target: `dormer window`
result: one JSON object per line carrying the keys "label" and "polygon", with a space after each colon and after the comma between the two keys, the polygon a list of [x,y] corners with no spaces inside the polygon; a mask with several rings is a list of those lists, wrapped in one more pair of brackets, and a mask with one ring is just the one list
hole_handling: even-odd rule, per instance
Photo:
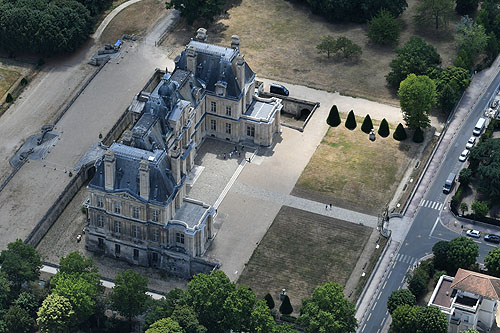
{"label": "dormer window", "polygon": [[216,95],[219,96],[225,96],[226,94],[227,83],[222,81],[218,81],[215,85]]}

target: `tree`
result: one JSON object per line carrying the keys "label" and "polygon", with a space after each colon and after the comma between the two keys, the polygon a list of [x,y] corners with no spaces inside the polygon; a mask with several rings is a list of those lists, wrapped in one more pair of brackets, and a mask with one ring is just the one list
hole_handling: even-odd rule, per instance
{"label": "tree", "polygon": [[251,326],[250,332],[275,332],[276,325],[274,319],[269,310],[270,310],[268,306],[265,301],[258,300],[252,311],[250,316]]}
{"label": "tree", "polygon": [[488,271],[488,274],[493,276],[500,277],[500,248],[496,247],[491,250],[488,253],[485,257],[484,262],[485,265]]}
{"label": "tree", "polygon": [[206,333],[206,328],[199,324],[196,314],[192,308],[186,305],[182,305],[175,308],[170,318],[179,324],[185,333]]}
{"label": "tree", "polygon": [[388,123],[386,119],[385,118],[381,120],[380,126],[378,132],[378,133],[380,136],[385,138],[385,137],[389,136],[390,132]]}
{"label": "tree", "polygon": [[348,114],[348,116],[345,123],[345,127],[349,129],[350,130],[354,130],[356,127],[357,126],[354,113],[352,109]]}
{"label": "tree", "polygon": [[436,102],[436,90],[434,82],[427,76],[417,76],[414,74],[410,74],[405,80],[401,82],[398,92],[400,99],[400,103],[403,114],[403,118],[405,121],[407,126],[412,129],[422,128],[426,128],[430,126],[429,114]]}
{"label": "tree", "polygon": [[222,271],[212,271],[209,275],[203,274],[196,274],[188,284],[188,289],[186,293],[187,300],[187,304],[191,306],[198,315],[198,321],[210,331],[214,331],[227,329],[225,320],[224,303],[231,293],[235,290],[235,286]]}
{"label": "tree", "polygon": [[488,35],[488,43],[486,47],[486,52],[491,59],[495,58],[498,54],[500,50],[500,47],[496,36],[494,32],[490,32]]}
{"label": "tree", "polygon": [[424,295],[427,290],[427,285],[429,281],[429,276],[425,269],[418,267],[408,274],[408,288],[414,296],[418,299]]}
{"label": "tree", "polygon": [[433,260],[434,266],[434,267],[439,270],[443,270],[450,271],[449,268],[448,258],[449,242],[447,241],[440,241],[433,245],[432,251],[434,256]]}
{"label": "tree", "polygon": [[387,308],[390,314],[392,314],[397,307],[403,305],[408,305],[412,306],[416,304],[416,299],[412,292],[410,290],[406,289],[397,289],[399,290],[394,290],[389,297],[387,303]]}
{"label": "tree", "polygon": [[456,238],[449,242],[448,255],[448,264],[449,268],[448,273],[452,274],[454,275],[458,268],[468,269],[475,263],[477,258],[479,254],[479,248],[477,244],[472,240],[468,238],[462,236]]}
{"label": "tree", "polygon": [[422,0],[419,4],[417,8],[417,13],[415,16],[415,20],[418,25],[423,26],[427,26],[431,24],[434,24],[436,30],[439,30],[439,26],[447,26],[448,22],[454,11],[454,0]]}
{"label": "tree", "polygon": [[225,0],[171,0],[166,2],[166,8],[168,9],[173,8],[179,11],[181,16],[186,18],[187,24],[192,25],[196,19],[200,18],[207,21],[212,22],[215,16],[223,13],[225,2]]}
{"label": "tree", "polygon": [[478,56],[484,52],[488,44],[488,37],[485,30],[484,26],[476,23],[470,18],[467,16],[463,16],[460,22],[457,26],[457,33],[455,36],[459,49],[465,50],[469,56],[472,62],[474,63]]}
{"label": "tree", "polygon": [[164,318],[159,320],[152,324],[148,330],[146,330],[146,333],[184,333],[184,332],[182,328],[177,322],[170,318]]}
{"label": "tree", "polygon": [[148,326],[161,319],[166,318],[171,316],[175,308],[179,306],[186,305],[186,294],[183,290],[179,289],[174,289],[166,294],[164,298],[157,300],[151,298],[147,301],[146,305],[145,320],[147,326]]}
{"label": "tree", "polygon": [[390,329],[390,333],[416,333],[416,325],[418,318],[418,307],[405,304],[400,306],[399,306],[393,311],[392,316],[392,321]]}
{"label": "tree", "polygon": [[7,330],[7,332],[12,333],[27,333],[32,331],[34,320],[29,314],[26,310],[16,305],[12,305],[9,309],[5,315],[4,314],[4,319]]}
{"label": "tree", "polygon": [[290,302],[289,296],[285,295],[283,300],[280,306],[279,311],[281,314],[288,315],[292,313],[293,312],[293,308]]}
{"label": "tree", "polygon": [[398,43],[401,26],[395,16],[385,9],[381,9],[377,15],[372,18],[369,22],[368,27],[368,36],[374,43],[382,45],[394,45]]}
{"label": "tree", "polygon": [[330,56],[330,54],[336,52],[336,40],[331,36],[327,35],[322,37],[321,41],[316,47],[318,51],[318,53],[326,53],[328,59]]}
{"label": "tree", "polygon": [[468,207],[467,203],[463,202],[461,203],[459,208],[462,213],[462,215],[464,215],[466,211],[467,212],[468,211]]}
{"label": "tree", "polygon": [[33,246],[26,245],[19,239],[14,242],[8,244],[7,249],[2,251],[0,255],[0,264],[1,266],[0,271],[5,273],[15,289],[18,291],[23,283],[33,281],[37,279],[39,275],[39,271],[42,265],[40,256]]}
{"label": "tree", "polygon": [[455,9],[458,14],[463,15],[473,14],[476,10],[478,6],[478,0],[456,0],[456,5]]}
{"label": "tree", "polygon": [[452,110],[457,101],[457,94],[453,88],[448,84],[446,84],[443,89],[439,94],[438,92],[438,102],[442,111],[446,114],[449,114]]}
{"label": "tree", "polygon": [[28,291],[21,291],[21,292],[17,298],[11,304],[16,305],[26,310],[30,315],[31,316],[35,316],[39,306],[40,306],[36,297],[34,294]]}
{"label": "tree", "polygon": [[403,47],[396,50],[398,56],[390,62],[391,72],[386,77],[388,84],[393,88],[399,88],[400,82],[407,78],[408,74],[422,75],[426,75],[432,78],[438,77],[439,72],[438,67],[441,62],[441,58],[434,47],[421,38],[413,36],[409,41],[405,43]]}
{"label": "tree", "polygon": [[50,294],[43,302],[38,312],[37,323],[42,333],[60,332],[62,333],[69,332],[72,323],[72,318],[74,314],[70,301],[66,297],[55,294]]}
{"label": "tree", "polygon": [[352,42],[351,40],[344,36],[340,36],[335,42],[334,53],[340,52],[343,58],[347,59],[348,58],[358,58],[362,55],[362,50],[360,46]]}
{"label": "tree", "polygon": [[227,323],[227,327],[230,327],[234,331],[240,332],[249,331],[251,327],[251,314],[256,303],[257,299],[255,293],[246,287],[240,286],[238,288],[230,293],[224,302],[223,307],[225,314],[225,320]]}
{"label": "tree", "polygon": [[468,185],[472,176],[472,172],[469,168],[465,168],[460,171],[458,180],[459,180],[460,183],[464,185]]}
{"label": "tree", "polygon": [[131,270],[126,270],[121,273],[117,274],[115,280],[115,285],[111,294],[110,297],[112,308],[131,321],[133,317],[143,313],[146,301],[149,297],[146,293],[147,289],[148,279]]}
{"label": "tree", "polygon": [[418,143],[422,143],[424,140],[424,134],[422,130],[419,127],[415,129],[413,136],[413,142]]}
{"label": "tree", "polygon": [[445,314],[438,308],[434,306],[426,306],[424,307],[419,307],[417,325],[417,332],[436,333],[448,333],[448,321]]}
{"label": "tree", "polygon": [[68,254],[67,256],[60,259],[59,270],[62,273],[71,274],[94,273],[98,273],[97,267],[93,263],[93,259],[84,257],[79,251],[75,251]]}
{"label": "tree", "polygon": [[489,208],[487,202],[481,201],[475,200],[477,201],[472,202],[471,207],[471,209],[475,217],[481,218],[486,216],[489,212]]}
{"label": "tree", "polygon": [[271,294],[269,293],[267,293],[264,298],[268,307],[268,308],[272,310],[275,306],[275,303],[273,298]]}
{"label": "tree", "polygon": [[355,305],[344,297],[342,286],[337,283],[331,282],[327,282],[315,288],[311,299],[306,298],[302,300],[302,306],[300,310],[300,315],[297,320],[297,324],[305,329],[306,332],[355,332],[358,325],[355,315]]}
{"label": "tree", "polygon": [[5,102],[8,103],[12,103],[14,99],[11,93],[8,93],[6,97],[6,98]]}
{"label": "tree", "polygon": [[373,124],[371,118],[369,114],[367,114],[364,119],[362,124],[361,129],[364,133],[369,134],[373,128]]}
{"label": "tree", "polygon": [[448,66],[441,72],[435,82],[436,86],[437,98],[442,111],[446,113],[450,112],[462,93],[468,86],[470,83],[470,78],[469,71],[463,68],[454,66]]}
{"label": "tree", "polygon": [[11,283],[8,279],[5,273],[0,271],[0,311],[5,310],[8,304],[10,297]]}
{"label": "tree", "polygon": [[393,134],[393,138],[398,141],[402,141],[406,139],[407,137],[406,131],[401,123],[399,123],[394,133]]}
{"label": "tree", "polygon": [[336,126],[340,125],[341,121],[338,109],[336,105],[333,105],[330,110],[329,116],[328,116],[327,120],[327,124],[333,127],[338,127]]}
{"label": "tree", "polygon": [[492,198],[500,198],[500,138],[493,138],[479,142],[476,146],[472,148],[469,157],[470,167],[475,175],[478,179],[478,188],[480,192],[485,194]]}

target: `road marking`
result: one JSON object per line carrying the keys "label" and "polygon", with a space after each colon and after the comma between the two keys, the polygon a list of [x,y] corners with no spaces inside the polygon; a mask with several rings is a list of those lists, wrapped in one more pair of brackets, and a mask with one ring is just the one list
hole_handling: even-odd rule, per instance
{"label": "road marking", "polygon": [[439,221],[439,217],[437,217],[435,222],[429,234],[429,238],[431,236],[435,229]]}
{"label": "road marking", "polygon": [[376,301],[373,306],[372,308],[372,312],[374,310],[378,302]]}
{"label": "road marking", "polygon": [[[369,317],[368,315],[367,321],[369,321],[371,317],[372,313],[370,311]],[[365,323],[365,325],[366,325],[366,324]]]}
{"label": "road marking", "polygon": [[379,292],[379,294],[377,298],[377,300],[379,300],[382,293],[383,292]]}
{"label": "road marking", "polygon": [[362,330],[364,333],[366,326],[366,322],[365,325],[364,325]]}
{"label": "road marking", "polygon": [[383,289],[384,289],[387,283],[387,282],[386,280],[382,288]]}
{"label": "road marking", "polygon": [[387,278],[388,279],[389,279],[392,273],[392,269],[389,273],[389,274]]}
{"label": "road marking", "polygon": [[387,318],[388,317],[384,317],[384,318],[381,323],[382,328],[383,328],[385,321]]}
{"label": "road marking", "polygon": [[399,259],[400,255],[399,253],[398,253],[395,258],[394,260],[397,261]]}
{"label": "road marking", "polygon": [[380,331],[380,327],[377,331],[377,333],[381,332]]}
{"label": "road marking", "polygon": [[401,281],[401,285],[404,281],[405,279],[405,277],[404,275]]}
{"label": "road marking", "polygon": [[419,206],[436,210],[440,210],[443,208],[444,204],[436,201],[426,200],[421,200]]}
{"label": "road marking", "polygon": [[497,247],[497,246],[493,244],[483,243],[486,245],[492,247]]}

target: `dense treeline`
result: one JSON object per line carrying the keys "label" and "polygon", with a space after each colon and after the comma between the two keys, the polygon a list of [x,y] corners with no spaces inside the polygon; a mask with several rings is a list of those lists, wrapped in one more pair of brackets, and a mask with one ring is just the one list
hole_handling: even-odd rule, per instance
{"label": "dense treeline", "polygon": [[63,52],[73,51],[84,42],[92,31],[95,15],[110,3],[109,1],[87,0],[4,0],[0,0],[0,47],[10,52],[30,52],[45,55]]}
{"label": "dense treeline", "polygon": [[366,22],[378,13],[381,9],[385,9],[397,18],[406,8],[408,6],[406,0],[333,0],[296,0],[307,4],[312,9],[313,13],[321,15],[330,21]]}

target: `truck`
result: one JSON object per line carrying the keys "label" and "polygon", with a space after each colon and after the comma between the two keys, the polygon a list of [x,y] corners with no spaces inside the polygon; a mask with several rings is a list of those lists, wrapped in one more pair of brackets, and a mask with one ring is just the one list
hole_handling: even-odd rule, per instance
{"label": "truck", "polygon": [[474,128],[473,133],[475,136],[479,136],[484,128],[486,121],[486,119],[481,117],[477,122]]}
{"label": "truck", "polygon": [[449,174],[444,184],[443,189],[443,193],[448,194],[453,188],[455,183],[456,175],[455,173],[449,173]]}

